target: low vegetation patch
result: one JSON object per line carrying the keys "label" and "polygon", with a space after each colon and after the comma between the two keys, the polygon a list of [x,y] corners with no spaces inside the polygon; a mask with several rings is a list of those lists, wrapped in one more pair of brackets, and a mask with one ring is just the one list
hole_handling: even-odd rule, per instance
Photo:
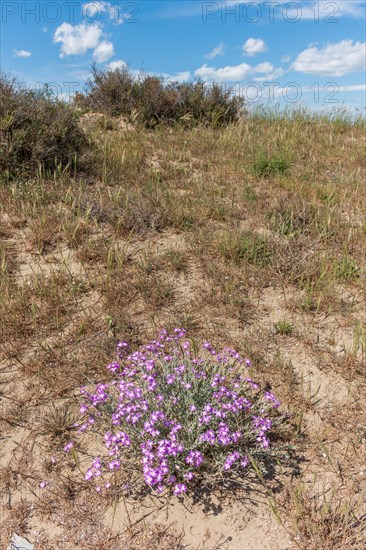
{"label": "low vegetation patch", "polygon": [[266,239],[250,231],[244,230],[234,231],[227,232],[219,242],[219,250],[223,257],[236,263],[244,261],[257,266],[265,266],[270,262],[271,256],[271,250]]}
{"label": "low vegetation patch", "polygon": [[[137,472],[143,474],[146,485],[159,493],[170,490],[176,495],[184,493],[192,486],[213,485],[223,480],[240,480],[252,465],[263,470],[270,459],[283,460],[286,455],[283,444],[279,443],[279,435],[284,418],[277,410],[280,403],[271,391],[262,391],[246,374],[250,362],[228,347],[217,353],[208,341],[203,344],[204,353],[199,356],[197,347],[187,340],[183,329],[175,329],[173,335],[164,330],[160,332],[158,339],[151,341],[136,352],[128,354],[126,341],[118,344],[118,360],[106,368],[115,375],[111,382],[97,385],[92,392],[82,387],[84,401],[80,408],[83,418],[77,424],[79,433],[92,432],[97,441],[95,445],[100,450],[90,464],[84,479],[93,481],[98,492],[110,487],[116,471],[122,469],[130,474],[130,481]],[[64,446],[66,451],[76,451],[78,444],[77,439]]]}
{"label": "low vegetation patch", "polygon": [[261,177],[267,177],[279,175],[284,175],[289,169],[290,165],[286,157],[282,154],[276,154],[272,156],[261,153],[257,158],[254,164],[254,168],[255,174]]}

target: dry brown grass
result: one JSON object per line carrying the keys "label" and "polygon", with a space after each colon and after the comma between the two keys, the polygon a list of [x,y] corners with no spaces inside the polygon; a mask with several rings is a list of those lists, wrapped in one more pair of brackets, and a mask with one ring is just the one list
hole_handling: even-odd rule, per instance
{"label": "dry brown grass", "polygon": [[[62,540],[63,548],[87,548],[86,539],[96,548],[180,548],[181,538],[150,525],[136,527],[119,535],[93,520],[105,506],[82,484],[72,486],[76,467],[51,466],[52,455],[60,459],[62,445],[71,432],[78,386],[103,380],[117,340],[126,338],[135,346],[162,326],[184,325],[192,337],[205,337],[237,348],[253,359],[253,376],[272,386],[292,415],[293,430],[288,434],[303,459],[299,466],[302,475],[333,476],[331,502],[315,489],[315,483],[284,475],[282,493],[269,493],[272,504],[298,548],[362,548],[362,496],[364,475],[365,411],[366,308],[365,303],[366,211],[364,141],[364,128],[319,119],[310,121],[299,116],[287,119],[251,119],[226,129],[120,130],[116,124],[89,125],[87,132],[100,148],[102,161],[95,162],[94,177],[87,181],[73,180],[63,175],[49,181],[14,182],[0,187],[0,272],[1,418],[3,449],[0,455],[4,512],[3,541],[15,530],[38,541],[39,548],[55,548]],[[59,494],[39,494],[39,480],[53,479]]]}

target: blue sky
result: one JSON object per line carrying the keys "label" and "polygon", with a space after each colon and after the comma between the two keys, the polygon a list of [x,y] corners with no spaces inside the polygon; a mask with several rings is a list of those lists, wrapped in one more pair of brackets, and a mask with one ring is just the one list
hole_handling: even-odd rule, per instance
{"label": "blue sky", "polygon": [[232,0],[220,1],[176,0],[156,1],[152,0],[112,2],[97,1],[81,2],[69,0],[37,1],[1,0],[1,68],[16,76],[30,86],[51,83],[55,92],[67,98],[70,90],[82,90],[93,61],[101,68],[113,69],[127,63],[133,71],[143,70],[147,72],[162,75],[166,80],[193,80],[198,78],[209,83],[218,82],[244,96],[249,104],[304,104],[317,109],[347,106],[351,109],[364,110],[366,105],[365,59],[366,55],[365,34],[365,0],[331,0],[291,2],[280,0],[269,2]]}

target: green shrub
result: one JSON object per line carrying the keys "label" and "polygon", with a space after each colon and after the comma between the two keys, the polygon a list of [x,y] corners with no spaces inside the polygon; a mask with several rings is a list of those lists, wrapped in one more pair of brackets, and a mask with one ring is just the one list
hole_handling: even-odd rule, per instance
{"label": "green shrub", "polygon": [[262,177],[266,177],[278,175],[284,175],[288,171],[289,167],[289,163],[283,155],[278,154],[271,157],[262,153],[259,155],[254,164],[254,171],[256,175]]}
{"label": "green shrub", "polygon": [[0,74],[0,171],[6,180],[25,175],[32,177],[41,171],[45,173],[70,169],[74,170],[80,154],[86,145],[86,139],[78,124],[77,115],[72,107],[60,101],[51,99],[47,89],[40,91],[31,91],[26,89],[14,79],[7,78],[4,74]]}
{"label": "green shrub", "polygon": [[200,124],[211,126],[222,126],[237,120],[244,111],[244,103],[242,98],[232,96],[230,90],[224,90],[217,84],[208,87],[203,82],[185,83],[171,82],[165,85],[161,78],[142,74],[137,78],[126,68],[105,71],[97,69],[94,65],[92,75],[88,82],[88,90],[85,96],[79,94],[76,99],[78,106],[91,110],[106,113],[113,116],[121,115],[132,121],[137,121],[148,127],[154,127],[160,123],[168,124],[181,123],[185,125]]}

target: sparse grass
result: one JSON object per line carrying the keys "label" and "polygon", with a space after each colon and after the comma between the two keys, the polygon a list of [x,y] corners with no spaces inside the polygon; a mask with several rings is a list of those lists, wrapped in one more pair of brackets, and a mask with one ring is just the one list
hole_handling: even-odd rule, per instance
{"label": "sparse grass", "polygon": [[353,352],[356,354],[360,353],[360,354],[363,359],[366,358],[366,324],[361,322],[362,321],[357,320],[353,333]]}
{"label": "sparse grass", "polygon": [[60,269],[49,274],[34,276],[26,283],[18,282],[13,278],[4,281],[4,287],[0,300],[0,312],[2,319],[2,343],[13,338],[28,338],[37,333],[46,335],[54,330],[59,330],[67,321],[71,312],[76,310],[78,297],[84,292],[85,288],[82,282],[65,270]]}
{"label": "sparse grass", "polygon": [[66,443],[70,436],[77,418],[75,410],[73,411],[70,403],[65,402],[59,406],[52,404],[49,406],[44,408],[36,422],[34,428],[36,434],[45,435],[52,439],[56,439],[59,443],[63,441]]}
{"label": "sparse grass", "polygon": [[172,248],[167,251],[165,255],[167,260],[173,268],[174,269],[179,273],[183,272],[184,273],[186,272],[188,268],[187,259],[186,255],[182,252],[179,250]]}
{"label": "sparse grass", "polygon": [[271,251],[269,246],[267,240],[252,232],[248,231],[227,231],[218,242],[218,247],[219,251],[224,258],[235,263],[247,262],[257,266],[263,267],[269,263],[271,258]]}
{"label": "sparse grass", "polygon": [[[133,129],[120,129],[119,118],[97,118],[84,130],[95,148],[89,151],[88,163],[93,169],[77,180],[58,170],[38,173],[27,181],[13,179],[0,187],[0,397],[4,403],[0,417],[2,433],[14,443],[15,451],[0,458],[4,482],[3,496],[28,494],[23,506],[15,502],[7,512],[6,526],[12,533],[15,527],[26,534],[31,522],[56,521],[57,514],[71,547],[83,546],[75,525],[84,529],[84,535],[101,548],[131,548],[178,547],[180,542],[170,535],[136,531],[138,525],[116,542],[95,518],[104,518],[104,504],[97,504],[96,495],[73,479],[77,467],[71,458],[68,472],[49,462],[73,430],[73,406],[80,385],[99,384],[104,378],[103,367],[112,355],[117,340],[127,340],[135,347],[154,335],[160,327],[184,326],[195,338],[211,338],[214,344],[230,345],[253,360],[253,378],[271,386],[291,415],[292,428],[287,435],[305,459],[298,471],[314,470],[320,478],[328,473],[329,464],[318,445],[319,437],[326,449],[338,442],[331,461],[342,464],[342,498],[329,498],[303,486],[285,472],[280,480],[284,487],[272,496],[282,512],[288,510],[288,531],[301,548],[362,548],[361,522],[356,505],[356,487],[364,484],[364,428],[365,374],[364,260],[366,253],[364,130],[362,123],[301,114],[257,114],[221,129],[184,124],[167,129],[161,125],[150,131],[135,125]],[[50,479],[57,491],[35,496],[40,479]],[[341,462],[347,448],[352,449],[352,462]],[[264,139],[272,145],[261,157]],[[118,492],[108,504],[114,507],[119,498]],[[290,499],[281,506],[281,494]],[[40,448],[45,466],[38,462]],[[40,543],[48,537],[40,534]]]}
{"label": "sparse grass", "polygon": [[335,267],[335,273],[338,280],[343,281],[351,281],[360,278],[360,269],[357,265],[353,258],[345,255],[340,260],[336,262]]}
{"label": "sparse grass", "polygon": [[293,330],[293,325],[289,322],[284,319],[279,321],[275,324],[275,328],[276,332],[282,335],[286,335],[288,336],[292,334]]}
{"label": "sparse grass", "polygon": [[172,303],[174,296],[174,288],[170,282],[161,277],[158,278],[143,274],[138,277],[136,281],[136,288],[147,305],[154,307],[154,309],[158,309],[166,307]]}
{"label": "sparse grass", "polygon": [[269,214],[272,228],[281,235],[288,237],[294,237],[299,234],[307,234],[312,231],[314,226],[316,232],[317,216],[318,213],[316,207],[305,202],[293,205],[284,197],[279,200],[277,207]]}
{"label": "sparse grass", "polygon": [[364,544],[366,533],[366,523],[364,517],[360,514],[361,498],[344,499],[333,490],[327,491],[315,496],[302,482],[289,494],[288,509],[289,519],[294,535],[294,541],[299,548],[307,548],[311,550],[330,550],[334,548],[347,549],[358,549]]}
{"label": "sparse grass", "polygon": [[248,184],[246,184],[243,186],[242,195],[243,199],[247,201],[252,202],[256,201],[258,198],[256,191]]}

